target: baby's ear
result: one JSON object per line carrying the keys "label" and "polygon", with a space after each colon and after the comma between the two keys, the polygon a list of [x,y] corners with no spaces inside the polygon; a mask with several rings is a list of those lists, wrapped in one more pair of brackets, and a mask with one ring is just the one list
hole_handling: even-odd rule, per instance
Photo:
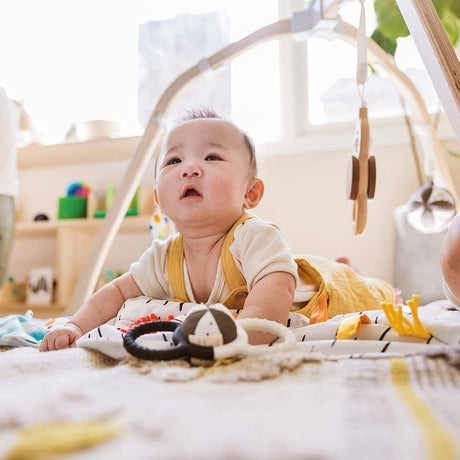
{"label": "baby's ear", "polygon": [[263,196],[264,192],[264,184],[262,180],[257,178],[252,178],[245,196],[244,207],[246,209],[251,209],[257,206],[261,200]]}

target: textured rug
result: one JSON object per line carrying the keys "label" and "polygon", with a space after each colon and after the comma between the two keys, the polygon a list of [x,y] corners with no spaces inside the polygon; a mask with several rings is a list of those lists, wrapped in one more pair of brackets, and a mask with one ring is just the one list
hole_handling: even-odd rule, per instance
{"label": "textured rug", "polygon": [[210,367],[194,366],[182,361],[151,363],[130,358],[120,363],[98,353],[80,348],[40,354],[34,348],[17,348],[0,354],[0,459],[7,458],[22,429],[49,423],[83,422],[111,420],[123,427],[120,436],[94,447],[58,457],[73,459],[95,460],[116,458],[159,459],[438,459],[460,459],[460,389],[459,350],[452,348],[403,357],[358,358],[352,359],[314,353],[300,343],[295,351],[216,364]]}

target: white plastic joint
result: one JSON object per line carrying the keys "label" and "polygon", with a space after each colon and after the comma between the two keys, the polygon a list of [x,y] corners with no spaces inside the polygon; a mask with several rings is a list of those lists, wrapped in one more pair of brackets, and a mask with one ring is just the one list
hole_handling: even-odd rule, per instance
{"label": "white plastic joint", "polygon": [[308,37],[308,32],[313,29],[313,28],[321,18],[320,12],[314,9],[310,8],[310,9],[294,12],[292,17],[291,26],[291,30],[296,40],[302,39]]}
{"label": "white plastic joint", "polygon": [[203,58],[197,64],[199,69],[202,74],[205,74],[212,71],[213,70],[207,58]]}

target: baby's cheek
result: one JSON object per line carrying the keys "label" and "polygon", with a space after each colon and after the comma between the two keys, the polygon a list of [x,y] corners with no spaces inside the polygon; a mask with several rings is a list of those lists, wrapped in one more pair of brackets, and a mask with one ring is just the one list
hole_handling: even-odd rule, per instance
{"label": "baby's cheek", "polygon": [[232,182],[226,181],[221,181],[217,186],[215,192],[215,198],[223,204],[229,205],[229,204],[243,197],[243,195],[238,194],[235,186]]}

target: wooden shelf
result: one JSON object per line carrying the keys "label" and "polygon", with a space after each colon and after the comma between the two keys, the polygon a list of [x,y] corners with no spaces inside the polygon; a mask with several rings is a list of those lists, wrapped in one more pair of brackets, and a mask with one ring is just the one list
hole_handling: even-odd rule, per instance
{"label": "wooden shelf", "polygon": [[65,310],[65,306],[56,303],[50,304],[38,304],[16,303],[0,302],[0,315],[3,316],[10,314],[24,315],[30,308],[33,312],[35,318],[45,318],[45,319],[53,317],[62,316]]}
{"label": "wooden shelf", "polygon": [[132,137],[100,139],[82,142],[66,143],[51,145],[46,145],[32,144],[18,150],[18,166],[20,170],[81,164],[95,163],[100,162],[125,160],[130,158],[134,152],[140,140],[140,136],[132,136]]}
{"label": "wooden shelf", "polygon": [[[23,222],[16,222],[15,237],[20,238],[34,238],[55,237],[59,228],[71,228],[77,230],[82,230],[90,232],[96,232],[103,223],[104,219],[97,219],[92,218],[88,219],[66,219],[55,221],[43,221],[27,223]],[[121,225],[120,232],[125,233],[148,232],[151,216],[149,215],[136,216],[126,217]]]}
{"label": "wooden shelf", "polygon": [[[56,302],[49,305],[31,305],[24,303],[14,303],[0,300],[0,314],[24,314],[29,308],[33,310],[36,317],[43,318],[62,316],[70,300],[78,280],[79,274],[87,260],[88,254],[96,236],[105,219],[83,218],[85,219],[68,219],[49,221],[27,222],[16,222],[15,231],[15,239],[26,238],[41,240],[39,238],[54,238],[56,242],[56,273],[57,289],[55,295]],[[140,136],[111,139],[102,139],[83,142],[52,145],[31,145],[18,150],[18,165],[21,170],[105,162],[110,161],[128,160],[136,150]],[[153,207],[153,197],[145,192],[139,194],[138,210],[142,215],[125,217],[119,230],[119,234],[134,233],[143,233],[148,235]]]}

